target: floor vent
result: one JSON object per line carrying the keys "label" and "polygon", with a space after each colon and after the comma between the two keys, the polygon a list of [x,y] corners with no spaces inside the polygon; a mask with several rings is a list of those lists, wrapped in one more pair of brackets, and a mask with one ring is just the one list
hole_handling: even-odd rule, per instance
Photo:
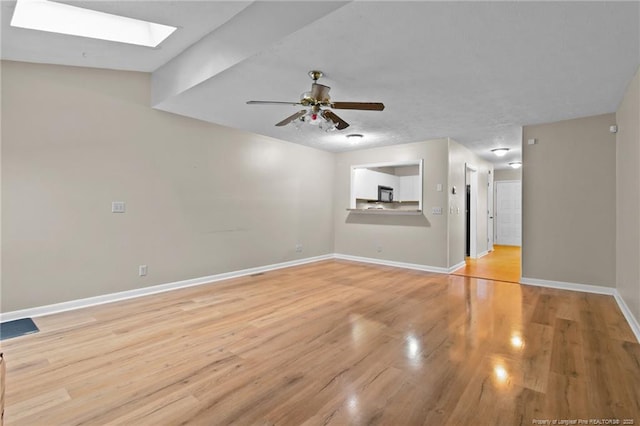
{"label": "floor vent", "polygon": [[9,321],[0,323],[0,340],[8,339],[38,332],[39,330],[38,328],[31,318],[23,318],[17,320]]}

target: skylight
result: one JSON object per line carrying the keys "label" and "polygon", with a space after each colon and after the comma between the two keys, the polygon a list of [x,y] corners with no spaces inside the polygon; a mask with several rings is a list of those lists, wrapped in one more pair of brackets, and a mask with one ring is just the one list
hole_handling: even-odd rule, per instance
{"label": "skylight", "polygon": [[77,7],[46,0],[17,0],[15,10],[12,18],[11,26],[105,40],[151,47],[155,47],[175,31],[176,27],[169,26]]}

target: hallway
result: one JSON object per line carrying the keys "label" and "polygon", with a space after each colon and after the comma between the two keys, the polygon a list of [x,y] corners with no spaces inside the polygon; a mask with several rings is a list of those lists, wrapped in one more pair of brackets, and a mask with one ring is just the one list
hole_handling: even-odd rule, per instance
{"label": "hallway", "polygon": [[453,272],[452,275],[457,275],[501,281],[518,283],[521,275],[521,247],[517,246],[507,246],[495,245],[494,250],[485,256],[477,259],[465,258],[466,265]]}

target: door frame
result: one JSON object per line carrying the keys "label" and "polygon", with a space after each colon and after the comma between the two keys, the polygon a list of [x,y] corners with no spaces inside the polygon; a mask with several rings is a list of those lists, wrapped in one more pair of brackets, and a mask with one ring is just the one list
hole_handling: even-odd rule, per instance
{"label": "door frame", "polygon": [[[470,250],[469,257],[474,259],[478,258],[477,243],[477,225],[478,185],[478,168],[469,163],[465,163],[465,189],[468,184],[471,192],[470,203],[469,207],[466,204],[466,195],[465,198],[465,214],[468,209],[470,216],[470,225],[468,230],[467,228],[465,219],[465,238],[467,233],[470,235]],[[466,256],[466,252],[462,254]],[[466,246],[464,250],[466,251]]]}
{"label": "door frame", "polygon": [[494,229],[495,225],[494,218],[495,209],[494,204],[494,176],[491,170],[488,171],[487,194],[487,252],[493,251],[494,241]]}

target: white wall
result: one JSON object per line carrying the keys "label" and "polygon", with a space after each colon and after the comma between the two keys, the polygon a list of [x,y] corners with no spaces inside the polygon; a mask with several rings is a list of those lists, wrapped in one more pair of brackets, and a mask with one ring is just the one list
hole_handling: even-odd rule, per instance
{"label": "white wall", "polygon": [[[16,310],[308,257],[333,252],[333,192],[334,156],[329,153],[150,109],[149,74],[10,62],[2,62],[2,312]],[[111,214],[111,201],[126,201],[127,213]],[[148,264],[148,277],[137,277],[139,264]],[[297,243],[304,245],[302,253],[294,252]]]}
{"label": "white wall", "polygon": [[616,254],[616,288],[638,322],[640,321],[640,166],[640,68],[629,85],[616,115],[616,119],[619,130],[616,136],[617,151],[616,156]]}

